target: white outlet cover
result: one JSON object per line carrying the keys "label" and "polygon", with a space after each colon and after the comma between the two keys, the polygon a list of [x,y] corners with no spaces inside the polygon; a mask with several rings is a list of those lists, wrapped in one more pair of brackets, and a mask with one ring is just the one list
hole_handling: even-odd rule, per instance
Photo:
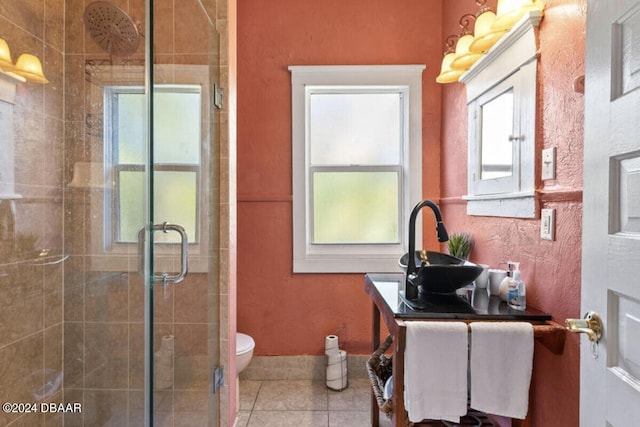
{"label": "white outlet cover", "polygon": [[555,209],[541,209],[541,226],[540,235],[541,239],[546,240],[555,240]]}

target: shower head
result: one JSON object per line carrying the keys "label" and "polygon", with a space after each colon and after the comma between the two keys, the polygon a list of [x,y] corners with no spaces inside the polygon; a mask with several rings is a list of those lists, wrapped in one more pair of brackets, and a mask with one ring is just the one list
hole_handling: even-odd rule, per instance
{"label": "shower head", "polygon": [[103,1],[95,1],[87,5],[84,14],[84,22],[93,40],[101,46],[108,54],[119,56],[129,55],[135,52],[138,46],[140,37],[139,29],[135,22],[121,9],[117,6],[109,2]]}

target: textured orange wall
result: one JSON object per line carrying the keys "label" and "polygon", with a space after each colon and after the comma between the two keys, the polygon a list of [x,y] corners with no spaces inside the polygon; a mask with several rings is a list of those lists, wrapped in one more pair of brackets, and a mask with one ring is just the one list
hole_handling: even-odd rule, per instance
{"label": "textured orange wall", "polygon": [[400,2],[393,0],[271,0],[245,0],[238,4],[238,329],[255,337],[257,355],[316,355],[324,353],[324,336],[334,332],[342,325],[341,339],[348,340],[345,349],[351,353],[364,354],[369,351],[371,332],[371,302],[363,291],[363,274],[292,274],[291,98],[289,65],[396,64],[425,64],[423,98],[424,183],[432,196],[439,195],[440,121],[440,87],[434,83],[441,57],[441,1],[407,0]]}
{"label": "textured orange wall", "polygon": [[[476,243],[470,259],[495,266],[505,259],[521,261],[522,276],[528,286],[528,303],[552,314],[555,321],[562,323],[566,317],[580,317],[582,181],[583,96],[573,91],[573,79],[584,73],[585,26],[586,0],[549,0],[539,32],[540,58],[538,68],[538,130],[536,144],[536,162],[537,192],[543,208],[556,208],[556,241],[543,241],[539,239],[540,219],[528,220],[466,216],[466,206],[460,197],[466,193],[467,125],[466,93],[463,84],[457,83],[443,87],[442,166],[442,211],[449,231],[471,231]],[[577,426],[579,407],[579,343],[576,336],[568,336],[563,355],[557,357],[540,345],[536,344],[531,404],[534,410],[531,416],[533,426]],[[462,14],[474,9],[474,0],[445,2],[443,36],[457,32],[457,21]],[[541,149],[555,146],[557,150],[557,180],[540,181]]]}

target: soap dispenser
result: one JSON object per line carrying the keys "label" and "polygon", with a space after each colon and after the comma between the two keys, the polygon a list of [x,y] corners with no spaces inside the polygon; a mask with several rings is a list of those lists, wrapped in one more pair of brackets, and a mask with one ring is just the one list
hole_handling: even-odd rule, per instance
{"label": "soap dispenser", "polygon": [[500,283],[500,298],[504,301],[512,308],[520,310],[525,310],[526,306],[526,285],[521,279],[521,273],[519,269],[519,262],[509,261],[505,263],[508,265],[508,276]]}
{"label": "soap dispenser", "polygon": [[512,261],[507,261],[502,263],[507,265],[507,276],[501,282],[499,288],[499,292],[500,296],[503,301],[508,302],[509,289],[515,286],[514,271],[519,270],[519,263]]}
{"label": "soap dispenser", "polygon": [[510,285],[508,293],[508,300],[507,302],[510,307],[519,310],[526,310],[526,287],[525,283],[521,279],[521,275],[520,270],[516,267],[513,273],[513,277],[514,285]]}

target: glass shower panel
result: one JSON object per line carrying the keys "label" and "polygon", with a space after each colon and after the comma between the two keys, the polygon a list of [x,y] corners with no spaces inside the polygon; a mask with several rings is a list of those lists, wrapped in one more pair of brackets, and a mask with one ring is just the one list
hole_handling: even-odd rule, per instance
{"label": "glass shower panel", "polygon": [[[175,2],[172,8],[158,7],[154,10],[153,57],[153,133],[154,224],[181,224],[188,237],[188,275],[179,283],[165,286],[160,279],[153,286],[153,415],[158,424],[174,422],[191,425],[218,426],[220,394],[213,382],[215,369],[220,365],[219,349],[218,298],[217,288],[219,255],[217,246],[219,193],[218,188],[218,157],[217,141],[219,114],[212,102],[219,73],[219,39],[215,25],[215,2],[201,0]],[[157,278],[178,271],[181,257],[178,233],[156,232],[154,236],[154,273]]]}

